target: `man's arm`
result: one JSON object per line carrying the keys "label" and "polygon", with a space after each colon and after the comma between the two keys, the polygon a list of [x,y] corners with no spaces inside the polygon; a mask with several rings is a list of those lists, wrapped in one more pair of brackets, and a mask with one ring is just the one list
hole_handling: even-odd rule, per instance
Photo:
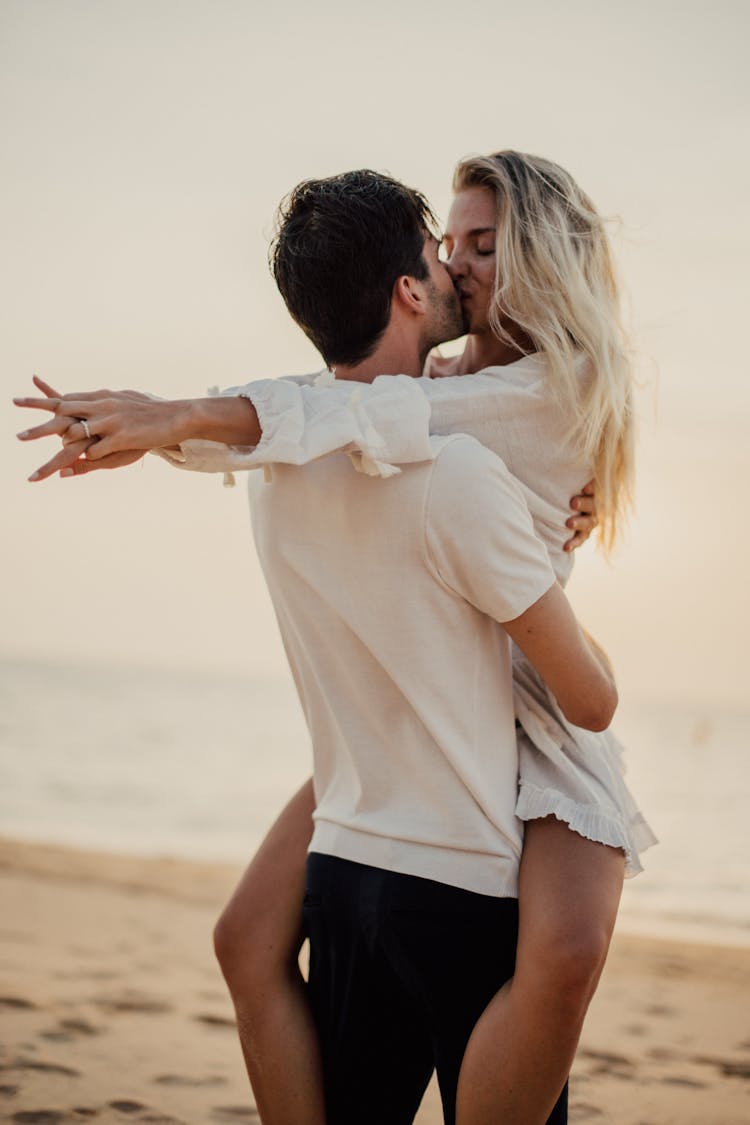
{"label": "man's arm", "polygon": [[459,437],[447,440],[435,461],[426,514],[426,543],[428,563],[441,581],[481,612],[498,622],[521,648],[559,702],[563,714],[572,723],[595,731],[608,727],[618,700],[611,669],[602,651],[586,636],[553,572],[543,543],[536,535],[521,489],[501,460],[471,439]]}
{"label": "man's arm", "polygon": [[565,717],[573,724],[594,731],[605,730],[609,725],[617,708],[618,696],[611,665],[605,653],[581,627],[562,588],[556,583],[536,602],[517,618],[503,623],[507,632],[525,654],[554,695]]}

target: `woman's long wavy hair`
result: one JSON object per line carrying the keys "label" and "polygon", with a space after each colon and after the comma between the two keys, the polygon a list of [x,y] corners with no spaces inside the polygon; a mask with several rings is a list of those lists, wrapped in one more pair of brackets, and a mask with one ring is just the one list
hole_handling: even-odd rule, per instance
{"label": "woman's long wavy hair", "polygon": [[[469,157],[459,162],[454,175],[454,191],[479,186],[493,191],[497,210],[495,289],[489,312],[490,326],[501,341],[516,343],[505,326],[510,321],[518,325],[548,362],[550,390],[571,419],[571,436],[593,466],[600,526],[600,541],[606,552],[612,547],[632,498],[634,459],[633,379],[632,365],[620,317],[619,295],[605,221],[570,175],[552,161],[508,150],[485,157]],[[581,352],[588,358],[595,377],[584,382],[576,375],[576,362]]]}

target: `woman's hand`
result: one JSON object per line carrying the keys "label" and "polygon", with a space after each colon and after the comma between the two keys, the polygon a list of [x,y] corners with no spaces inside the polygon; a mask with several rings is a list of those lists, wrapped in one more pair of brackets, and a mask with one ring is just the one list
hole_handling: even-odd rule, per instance
{"label": "woman's hand", "polygon": [[571,499],[570,506],[577,513],[566,521],[566,527],[574,531],[573,535],[564,545],[563,549],[567,552],[577,549],[588,539],[598,524],[594,481],[590,481],[584,487],[581,492]]}
{"label": "woman's hand", "polygon": [[149,449],[177,445],[184,435],[189,403],[161,401],[136,391],[111,392],[107,390],[61,395],[35,375],[34,382],[45,398],[14,398],[17,406],[46,410],[54,414],[50,420],[18,435],[20,440],[27,441],[53,435],[60,436],[64,448],[28,478],[33,481],[45,479],[58,471],[64,476],[80,475],[93,469],[123,467],[140,459]]}

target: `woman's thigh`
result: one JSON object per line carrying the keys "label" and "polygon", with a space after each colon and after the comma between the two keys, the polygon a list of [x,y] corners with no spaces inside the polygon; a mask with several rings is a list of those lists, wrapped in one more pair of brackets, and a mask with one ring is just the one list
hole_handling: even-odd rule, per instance
{"label": "woman's thigh", "polygon": [[519,879],[519,931],[516,982],[524,975],[535,980],[547,966],[554,973],[567,968],[570,980],[601,970],[614,926],[624,878],[624,856],[622,850],[583,838],[553,816],[527,822]]}

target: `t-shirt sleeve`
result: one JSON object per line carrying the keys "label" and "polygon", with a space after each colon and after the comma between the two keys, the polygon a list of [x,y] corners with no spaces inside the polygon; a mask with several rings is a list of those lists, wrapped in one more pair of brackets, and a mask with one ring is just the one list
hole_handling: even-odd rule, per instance
{"label": "t-shirt sleeve", "polygon": [[448,440],[435,459],[425,510],[425,545],[428,562],[438,580],[481,611],[501,623],[518,617],[550,589],[556,580],[545,546],[535,533],[531,517],[520,487],[501,459],[471,438],[458,437]]}

